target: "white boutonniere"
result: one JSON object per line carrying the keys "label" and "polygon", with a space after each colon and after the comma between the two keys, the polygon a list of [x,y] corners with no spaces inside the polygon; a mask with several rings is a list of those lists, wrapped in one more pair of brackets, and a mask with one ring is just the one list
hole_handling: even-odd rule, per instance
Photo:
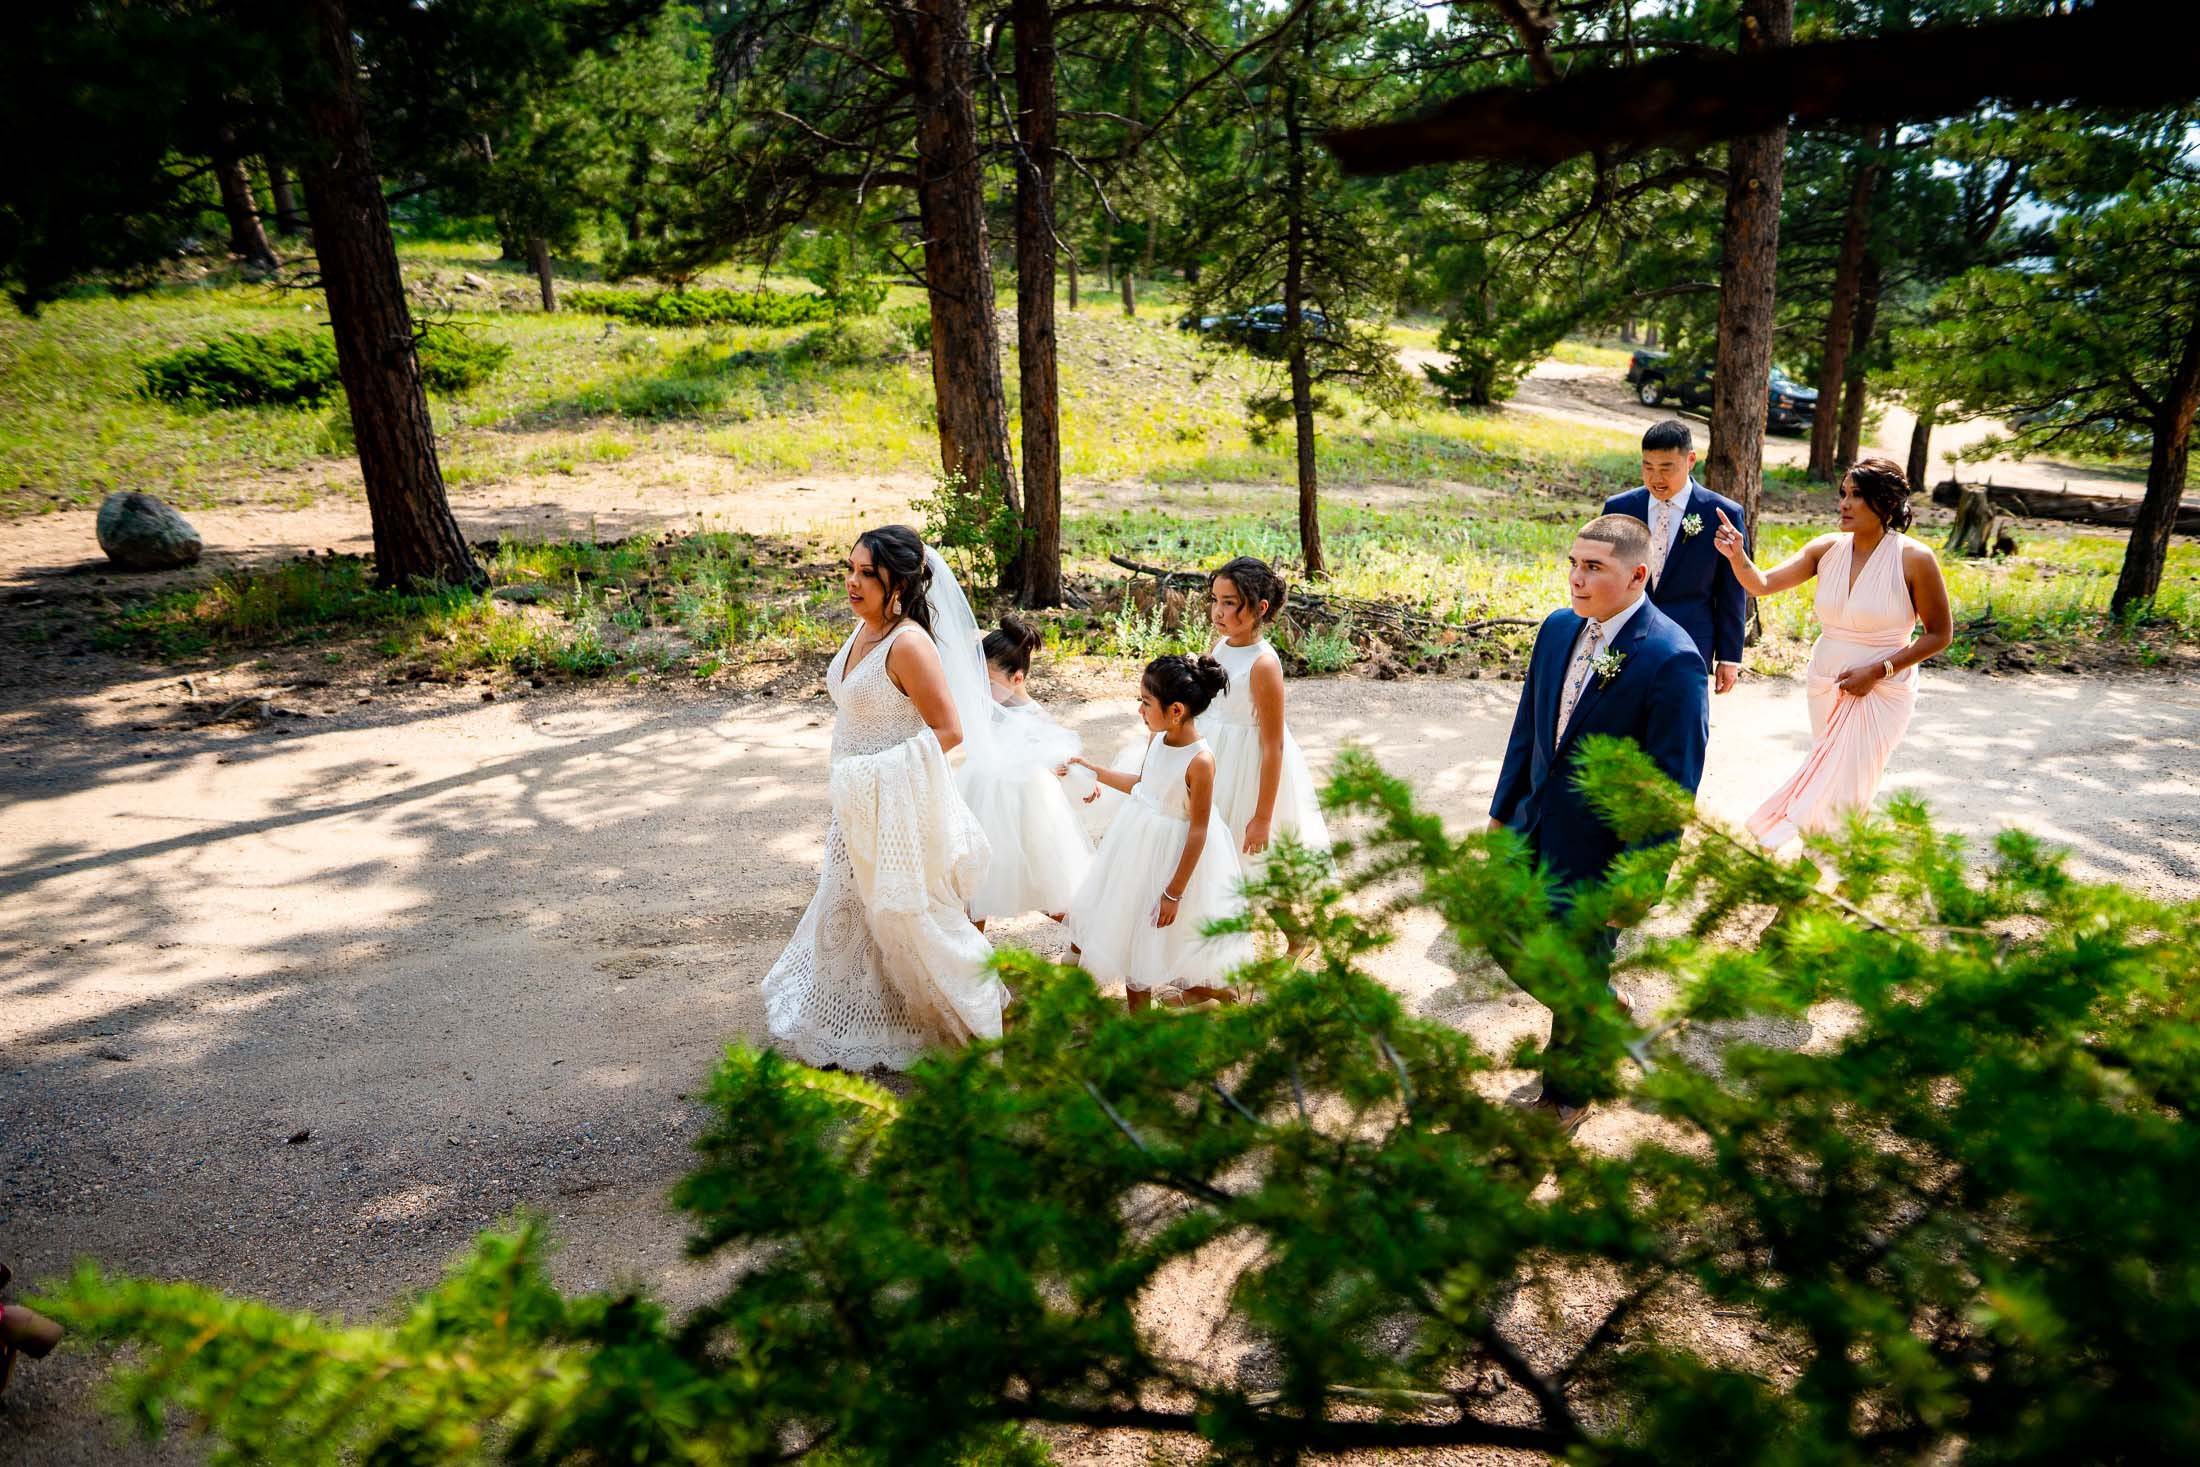
{"label": "white boutonniere", "polygon": [[1699,533],[1703,527],[1703,522],[1699,513],[1690,513],[1684,517],[1681,523],[1681,530],[1684,538],[1692,537]]}
{"label": "white boutonniere", "polygon": [[1597,678],[1599,688],[1607,686],[1621,671],[1626,655],[1613,650],[1606,650],[1589,659],[1589,669]]}

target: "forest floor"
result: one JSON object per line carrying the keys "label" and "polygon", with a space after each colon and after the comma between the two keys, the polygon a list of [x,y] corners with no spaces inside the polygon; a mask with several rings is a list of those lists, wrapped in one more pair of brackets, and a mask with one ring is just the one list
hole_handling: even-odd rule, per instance
{"label": "forest floor", "polygon": [[[762,1037],[757,985],[811,892],[823,826],[828,723],[816,645],[713,676],[534,684],[504,675],[417,681],[322,644],[226,649],[167,665],[69,631],[27,647],[23,634],[122,594],[75,511],[11,522],[0,542],[0,1039],[0,1237],[20,1275],[49,1278],[78,1255],[363,1318],[387,1315],[481,1227],[524,1205],[547,1212],[564,1244],[557,1276],[576,1289],[636,1278],[678,1305],[702,1299],[720,1275],[681,1258],[680,1221],[663,1202],[702,1120],[691,1096],[727,1039]],[[2200,681],[2153,672],[2113,679],[1932,672],[1889,786],[1924,793],[1953,827],[1980,837],[2013,822],[2071,848],[2078,869],[2174,897],[2200,893]],[[904,514],[919,485],[887,478],[718,486],[629,473],[475,488],[457,497],[470,536],[605,537],[717,522],[834,547],[859,521]],[[1295,681],[1292,720],[1317,764],[1348,739],[1369,744],[1454,823],[1476,820],[1496,767],[1517,686],[1496,677]],[[0,1411],[0,1460],[55,1464],[194,1461],[194,1445],[122,1446],[91,1402],[101,1361],[73,1353],[22,1371]],[[1803,751],[1807,724],[1797,683],[1755,673],[1716,706],[1706,808],[1738,820]],[[1379,970],[1420,1013],[1455,1023],[1497,1052],[1544,1023],[1542,1010],[1490,971],[1460,967],[1441,931],[1423,922],[1383,955]],[[200,527],[231,567],[365,544],[357,506],[333,499],[292,509],[250,504],[199,512]],[[1097,750],[1111,753],[1132,729],[1127,661],[1050,655],[1036,691]],[[1191,1279],[1154,1301],[1156,1328],[1195,1346],[1220,1299],[1217,1279]],[[1065,1462],[1142,1463],[1147,1443],[1062,1437]],[[1585,1144],[1626,1147],[1638,1118],[1619,1111],[1592,1120]],[[1061,939],[1045,921],[1022,921],[999,937],[1052,950]],[[1110,489],[1085,486],[1079,510],[1106,511]]]}
{"label": "forest floor", "polygon": [[[51,1278],[80,1256],[358,1318],[386,1317],[480,1229],[524,1205],[553,1220],[560,1283],[581,1290],[634,1279],[678,1306],[698,1302],[723,1274],[682,1259],[680,1221],[664,1202],[704,1118],[692,1097],[728,1039],[764,1039],[758,984],[810,895],[821,850],[830,713],[812,663],[747,694],[680,684],[517,689],[486,703],[471,687],[262,687],[248,663],[198,689],[201,703],[265,691],[311,716],[204,724],[183,717],[176,677],[115,667],[70,687],[8,688],[0,703],[0,1238],[25,1279]],[[2176,898],[2200,894],[2200,683],[2154,678],[2116,681],[1931,673],[1889,787],[1926,795],[1949,825],[1977,838],[2016,823],[2070,849],[2077,870]],[[1499,679],[1310,679],[1292,686],[1292,720],[1317,766],[1348,739],[1369,745],[1455,825],[1480,819],[1517,690]],[[22,1370],[0,1409],[0,1458],[12,1465],[197,1461],[193,1444],[125,1445],[92,1403],[104,1359],[72,1351]],[[1438,926],[1416,917],[1376,966],[1415,1012],[1457,1025],[1497,1053],[1545,1024],[1543,1010],[1486,967],[1463,966]],[[1804,751],[1805,713],[1797,684],[1755,679],[1715,705],[1706,809],[1739,820]],[[1077,660],[1043,669],[1037,694],[1096,750],[1113,751],[1132,728],[1132,685],[1120,666]],[[1192,1277],[1155,1297],[1154,1327],[1196,1349],[1220,1300],[1220,1280]],[[1057,1437],[1064,1462],[1146,1462],[1141,1441]],[[1642,1118],[1620,1110],[1592,1118],[1584,1145],[1626,1147]],[[998,939],[1058,951],[1058,930],[1036,918],[1006,925]],[[1571,1326],[1564,1317],[1532,1328],[1556,1353]]]}
{"label": "forest floor", "polygon": [[[283,308],[173,296],[138,309],[74,302],[0,332],[0,515],[0,559],[0,1254],[33,1282],[84,1256],[360,1318],[385,1317],[483,1226],[524,1205],[546,1212],[564,1244],[556,1276],[576,1289],[636,1278],[678,1306],[704,1298],[720,1274],[684,1261],[665,1199],[702,1121],[691,1097],[726,1040],[762,1037],[757,985],[812,891],[823,829],[833,562],[859,525],[903,517],[930,488],[912,361],[806,378],[767,335],[611,334],[599,321],[478,312],[520,343],[508,384],[446,416],[454,507],[469,537],[567,565],[599,545],[716,530],[771,549],[791,619],[762,639],[737,619],[738,658],[680,641],[697,623],[572,576],[571,617],[615,640],[595,679],[530,676],[495,646],[468,666],[386,627],[280,625],[189,646],[167,635],[281,573],[308,587],[371,545],[353,469],[318,443],[326,413],[178,415],[126,396],[133,355]],[[2200,547],[2177,543],[2163,619],[2137,631],[2097,626],[2122,536],[2029,526],[2017,561],[1951,565],[1962,634],[1952,659],[2029,676],[1934,669],[1889,785],[1926,794],[1949,826],[1980,836],[2013,822],[2069,847],[2078,870],[2180,898],[2200,891]],[[1632,471],[1624,432],[1518,411],[1420,423],[1325,423],[1325,515],[1344,586],[1450,616],[1556,605],[1564,536]],[[1243,440],[1244,363],[1197,381],[1198,354],[1164,323],[1086,313],[1065,330],[1065,378],[1083,382],[1065,524],[1080,577],[1112,576],[1107,554],[1194,566],[1236,547],[1290,556],[1286,451]],[[1294,680],[1291,717],[1317,763],[1349,739],[1369,744],[1454,823],[1479,819],[1516,695],[1502,655],[1453,674]],[[1785,675],[1811,633],[1807,598],[1767,602],[1768,637],[1742,687],[1716,704],[1706,808],[1738,820],[1804,749],[1802,690]],[[102,1362],[75,1352],[21,1370],[0,1408],[0,1463],[197,1462],[194,1445],[122,1446],[92,1400]],[[1541,1008],[1412,924],[1378,969],[1414,1007],[1501,1051],[1545,1022]],[[91,509],[107,486],[152,488],[183,501],[209,546],[203,567],[169,576],[119,576],[97,555]],[[1103,754],[1130,732],[1132,646],[1123,633],[1049,647],[1034,691]],[[667,423],[589,407],[698,370],[732,396],[718,421]],[[1155,1327],[1194,1350],[1224,1281],[1197,1277],[1155,1299]],[[1775,549],[1825,523],[1825,490],[1775,479],[1766,531]],[[1061,1437],[1064,1462],[1144,1463],[1144,1440]],[[1639,1122],[1623,1111],[1593,1118],[1583,1143],[1624,1148]],[[1033,920],[998,935],[1051,951],[1059,935]]]}

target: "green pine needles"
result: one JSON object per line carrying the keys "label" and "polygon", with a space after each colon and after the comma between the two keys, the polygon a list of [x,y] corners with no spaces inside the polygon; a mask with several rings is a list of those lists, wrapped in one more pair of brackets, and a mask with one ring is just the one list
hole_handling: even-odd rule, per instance
{"label": "green pine needles", "polygon": [[[1013,952],[998,961],[1019,998],[1005,1038],[926,1062],[901,1093],[736,1046],[713,1077],[699,1167],[676,1187],[697,1252],[741,1260],[724,1295],[677,1324],[634,1296],[561,1297],[543,1278],[539,1225],[490,1235],[396,1328],[342,1328],[182,1286],[110,1280],[88,1267],[48,1307],[87,1335],[142,1347],[121,1389],[148,1425],[177,1410],[208,1428],[236,1461],[761,1463],[804,1452],[835,1463],[1041,1462],[1050,1429],[1122,1427],[1207,1440],[1217,1461],[1278,1462],[1357,1447],[1434,1461],[1470,1447],[1509,1448],[1579,1464],[2065,1463],[2187,1459],[2199,1453],[2200,1154],[2185,1121],[2200,1091],[2198,912],[2074,879],[2030,837],[2005,833],[1981,866],[1907,799],[1784,866],[1701,820],[1630,744],[1585,749],[1585,779],[1618,829],[1645,845],[1561,922],[1512,836],[1452,835],[1364,753],[1344,754],[1326,798],[1354,838],[1334,867],[1281,847],[1245,920],[1274,955],[1245,976],[1262,999],[1213,1013],[1127,1015],[1078,972]],[[1465,955],[1495,958],[1581,1035],[1571,1078],[1642,1119],[1623,1149],[1580,1145],[1507,1100],[1498,1062],[1448,1026],[1415,1017],[1363,967],[1411,909],[1437,912]],[[1628,945],[1629,988],[1672,995],[1646,1029],[1621,1020],[1585,952],[1598,925],[1639,926],[1662,893],[1690,922]],[[1741,1043],[1731,1020],[1810,1014],[1821,1027],[1798,1049]],[[1189,1335],[1155,1316],[1191,1280],[1214,1313]]]}

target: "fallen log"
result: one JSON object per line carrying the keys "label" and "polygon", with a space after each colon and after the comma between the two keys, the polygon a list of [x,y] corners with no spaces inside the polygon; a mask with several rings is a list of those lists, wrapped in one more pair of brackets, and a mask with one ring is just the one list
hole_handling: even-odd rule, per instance
{"label": "fallen log", "polygon": [[[1935,486],[1931,492],[1932,503],[1945,507],[1957,507],[1966,488],[1983,488],[1993,509],[2020,517],[2128,529],[2136,519],[2141,500],[2117,496],[2076,494],[2038,489],[1969,485],[1950,480]],[[2186,535],[2200,535],[2200,507],[2180,504],[2173,532]]]}
{"label": "fallen log", "polygon": [[[1317,621],[1335,621],[1349,617],[1367,625],[1423,633],[1449,632],[1462,635],[1476,635],[1498,627],[1534,627],[1540,625],[1539,618],[1497,617],[1468,622],[1449,622],[1387,603],[1316,593],[1295,586],[1286,593],[1286,610]],[[1123,569],[1152,578],[1165,588],[1205,591],[1210,573],[1157,566],[1110,554],[1110,561]]]}

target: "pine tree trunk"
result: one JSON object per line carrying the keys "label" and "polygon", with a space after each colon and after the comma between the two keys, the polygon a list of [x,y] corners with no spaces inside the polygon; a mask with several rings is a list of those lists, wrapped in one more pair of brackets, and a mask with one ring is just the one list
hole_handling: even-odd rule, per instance
{"label": "pine tree trunk", "polygon": [[224,128],[220,145],[222,151],[215,161],[215,171],[221,203],[228,227],[228,253],[255,269],[271,271],[277,268],[278,262],[265,233],[250,180],[242,157],[230,149],[228,131]]}
{"label": "pine tree trunk", "polygon": [[[970,29],[966,0],[916,0],[895,22],[895,33],[911,80],[917,112],[917,190],[932,327],[932,362],[943,473],[961,476],[974,492],[1002,497],[1010,513],[1020,515],[1020,494],[1010,448],[994,306],[994,280],[984,212],[984,172],[978,147],[970,64]],[[1021,555],[1003,568],[1004,588],[1021,586]]]}
{"label": "pine tree trunk", "polygon": [[1636,342],[1637,336],[1635,322],[1631,316],[1622,320],[1619,332],[1619,339],[1624,344],[1632,344]]}
{"label": "pine tree trunk", "polygon": [[478,586],[486,583],[448,506],[396,252],[357,84],[351,32],[342,0],[310,0],[319,77],[305,97],[304,115],[317,144],[303,168],[319,265],[373,527],[377,580],[386,587],[425,582]]}
{"label": "pine tree trunk", "polygon": [[1124,314],[1128,317],[1136,318],[1135,276],[1133,270],[1126,268],[1120,276],[1121,297]]}
{"label": "pine tree trunk", "polygon": [[537,278],[543,312],[554,313],[558,310],[552,266],[551,252],[546,238],[539,235],[530,235],[527,241],[529,263]]}
{"label": "pine tree trunk", "polygon": [[277,156],[270,154],[263,157],[269,180],[271,197],[275,210],[275,227],[278,234],[287,237],[297,236],[303,231],[304,223],[287,168]]}
{"label": "pine tree trunk", "polygon": [[1063,257],[1067,275],[1067,299],[1068,309],[1073,313],[1078,309],[1080,292],[1079,264],[1076,250],[1072,246]]}
{"label": "pine tree trunk", "polygon": [[1918,412],[1915,417],[1907,455],[1906,476],[1913,492],[1924,492],[1928,487],[1926,480],[1930,467],[1929,450],[1934,424],[1934,415],[1930,410]]}
{"label": "pine tree trunk", "polygon": [[[1057,143],[1056,57],[1052,0],[1013,0],[1015,91],[1020,109],[1016,206],[1017,310],[1025,535],[1021,603],[1032,608],[1061,603],[1059,398],[1055,314],[1054,154]],[[1070,265],[1074,309],[1075,265]]]}
{"label": "pine tree trunk", "polygon": [[2165,393],[2162,407],[2153,424],[2153,440],[2146,487],[2111,601],[2111,613],[2117,615],[2152,600],[2158,592],[2187,477],[2191,437],[2196,414],[2200,409],[2200,300],[2190,302],[2186,336],[2178,368]]}
{"label": "pine tree trunk", "polygon": [[1853,330],[1840,419],[1837,466],[1842,473],[1858,460],[1867,406],[1868,364],[1882,289],[1882,272],[1878,259],[1868,256],[1865,264]]}
{"label": "pine tree trunk", "polygon": [[1656,322],[1651,322],[1646,325],[1643,342],[1644,349],[1656,349],[1659,344],[1659,331]]}
{"label": "pine tree trunk", "polygon": [[1842,389],[1845,384],[1869,237],[1872,197],[1880,167],[1876,154],[1884,131],[1875,129],[1852,160],[1852,185],[1825,328],[1817,404],[1810,432],[1808,472],[1813,479],[1831,482],[1837,470]]}
{"label": "pine tree trunk", "polygon": [[[1742,504],[1749,534],[1754,532],[1762,498],[1764,436],[1773,338],[1777,247],[1787,128],[1783,125],[1771,131],[1736,139],[1729,147],[1729,180],[1723,217],[1721,277],[1710,450],[1706,467],[1706,483]],[[1742,0],[1741,51],[1745,56],[1788,44],[1792,37],[1794,0]]]}
{"label": "pine tree trunk", "polygon": [[1300,113],[1301,83],[1293,77],[1286,110],[1287,172],[1285,204],[1287,212],[1286,269],[1283,295],[1297,465],[1299,530],[1305,574],[1311,581],[1327,578],[1318,510],[1318,489],[1309,344],[1303,322],[1304,275],[1307,251],[1305,217],[1309,207],[1305,127]]}

